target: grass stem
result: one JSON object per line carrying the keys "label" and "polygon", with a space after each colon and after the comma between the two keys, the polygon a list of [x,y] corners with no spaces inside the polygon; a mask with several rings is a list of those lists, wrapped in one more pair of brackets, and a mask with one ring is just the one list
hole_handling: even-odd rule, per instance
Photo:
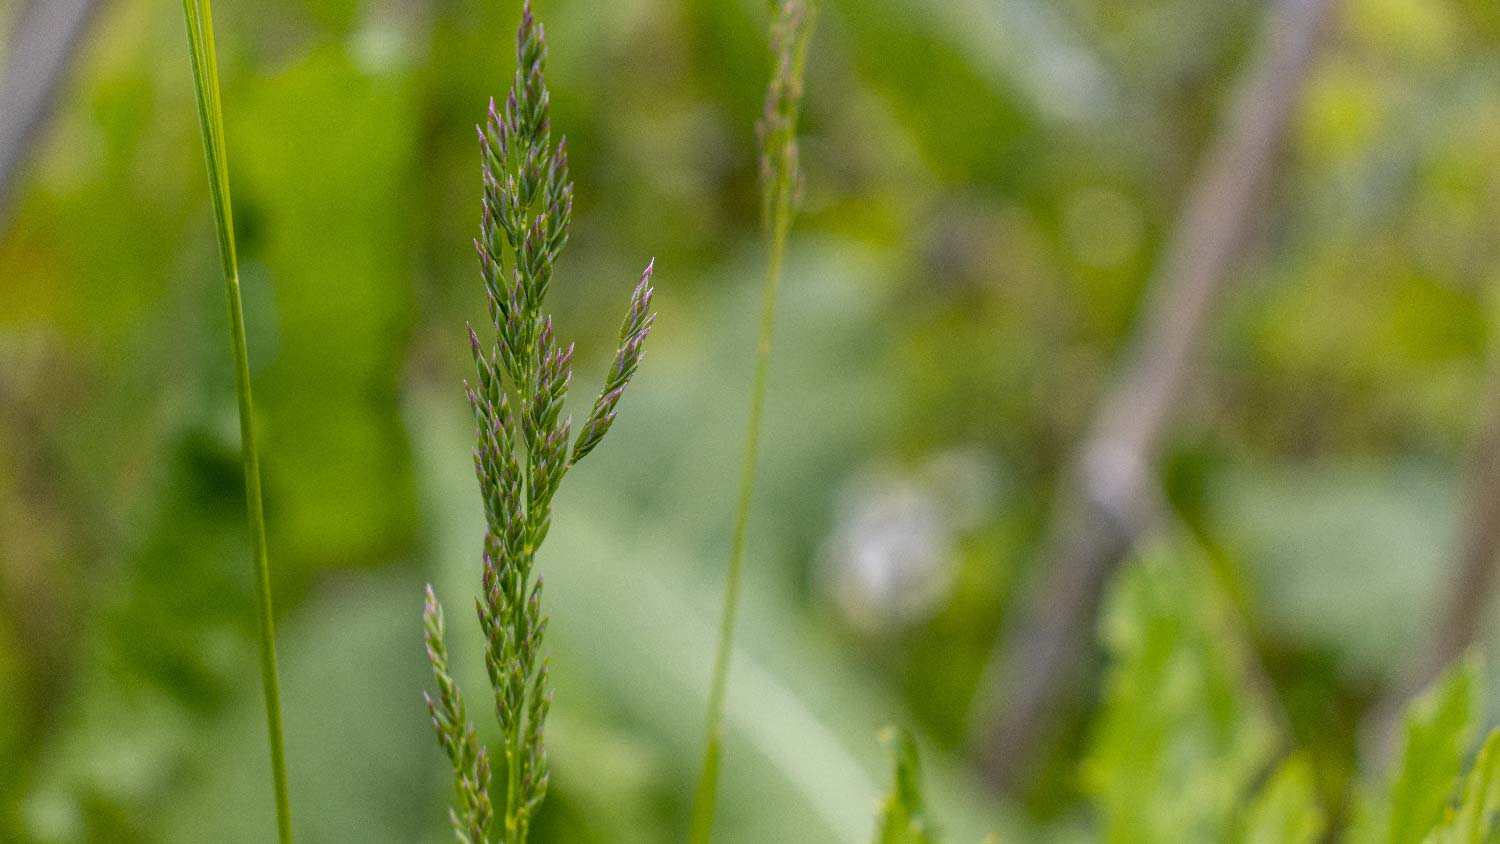
{"label": "grass stem", "polygon": [[782,0],[774,11],[771,29],[774,69],[759,130],[762,146],[763,208],[769,243],[768,265],[762,291],[760,317],[743,456],[718,639],[708,702],[705,754],[689,830],[689,844],[711,844],[724,732],[724,713],[743,574],[746,544],[756,476],[779,288],[782,282],[786,245],[801,188],[796,134],[807,49],[813,22],[812,8],[802,0]]}
{"label": "grass stem", "polygon": [[210,190],[222,263],[236,380],[248,522],[251,540],[258,622],[260,671],[265,702],[279,842],[291,844],[291,821],[275,643],[275,632],[262,491],[254,423],[248,352],[235,246],[216,55],[211,14],[211,0],[183,0],[191,54],[199,118],[210,181]]}
{"label": "grass stem", "polygon": [[693,844],[709,844],[716,802],[718,774],[724,728],[724,709],[743,572],[745,550],[758,456],[778,293],[783,273],[785,244],[790,226],[791,208],[777,207],[771,240],[768,270],[763,287],[756,356],[736,509],[716,653],[708,702],[707,731],[704,762],[694,805],[689,841]]}

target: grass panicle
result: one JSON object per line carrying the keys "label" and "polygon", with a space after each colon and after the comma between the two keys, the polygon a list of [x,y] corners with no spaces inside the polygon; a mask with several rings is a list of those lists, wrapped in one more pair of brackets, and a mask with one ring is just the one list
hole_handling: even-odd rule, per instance
{"label": "grass panicle", "polygon": [[473,458],[486,518],[480,593],[475,604],[485,642],[485,664],[501,729],[504,800],[499,830],[493,830],[488,751],[478,742],[451,674],[443,637],[443,610],[429,587],[424,617],[428,653],[438,687],[437,700],[427,699],[435,729],[454,770],[457,799],[451,818],[459,842],[523,843],[548,789],[549,773],[543,733],[551,698],[548,663],[540,651],[548,621],[542,610],[543,577],[534,572],[535,553],[549,532],[552,499],[565,473],[599,444],[615,420],[621,396],[642,360],[644,341],[652,326],[652,262],[634,289],[609,374],[576,438],[563,409],[572,379],[573,344],[563,345],[541,307],[551,283],[555,261],[568,240],[573,202],[565,138],[553,145],[544,68],[547,52],[543,27],[534,17],[528,0],[523,9],[517,40],[517,72],[503,106],[491,101],[485,122],[478,128],[483,192],[481,230],[475,241],[494,337],[484,341],[471,325],[468,332],[476,376],[464,386],[479,431]]}
{"label": "grass panicle", "polygon": [[797,133],[807,52],[816,12],[809,0],[778,0],[772,11],[770,37],[773,71],[757,133],[760,144],[760,170],[763,223],[767,232],[769,256],[763,287],[751,396],[719,633],[707,710],[705,752],[689,831],[690,844],[710,844],[716,808],[718,775],[723,741],[725,700],[743,570],[743,564],[758,455],[778,294],[782,278],[786,242],[802,191]]}
{"label": "grass panicle", "polygon": [[210,190],[223,273],[236,382],[248,524],[251,541],[258,623],[259,661],[265,706],[279,842],[289,844],[292,839],[289,791],[287,780],[266,533],[244,318],[240,290],[216,54],[210,0],[184,0],[183,7],[188,36],[200,127],[210,181]]}

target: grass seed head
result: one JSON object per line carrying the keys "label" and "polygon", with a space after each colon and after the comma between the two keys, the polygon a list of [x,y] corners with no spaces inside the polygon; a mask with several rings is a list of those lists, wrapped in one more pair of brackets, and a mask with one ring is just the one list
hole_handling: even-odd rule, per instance
{"label": "grass seed head", "polygon": [[[487,340],[470,325],[467,333],[476,376],[463,387],[476,421],[477,442],[472,454],[486,519],[480,593],[475,604],[485,642],[485,664],[502,733],[506,791],[503,840],[509,844],[524,843],[531,819],[545,798],[549,778],[543,731],[551,700],[548,663],[541,651],[548,618],[542,612],[543,578],[533,571],[535,555],[551,525],[551,501],[569,468],[598,445],[614,421],[623,392],[643,358],[643,344],[653,322],[650,264],[632,294],[609,376],[577,438],[564,408],[573,377],[574,344],[563,342],[542,306],[553,280],[555,262],[569,240],[573,203],[566,138],[551,142],[550,97],[544,75],[547,50],[544,31],[526,2],[516,41],[517,71],[503,106],[492,99],[477,133],[481,156],[480,234],[473,240],[494,336]],[[443,642],[443,611],[429,587],[424,620],[428,652],[439,694],[427,702],[439,740],[453,765],[458,799],[451,816],[458,840],[472,844],[487,842],[493,814],[488,795],[489,761],[465,715],[461,693],[452,678]]]}

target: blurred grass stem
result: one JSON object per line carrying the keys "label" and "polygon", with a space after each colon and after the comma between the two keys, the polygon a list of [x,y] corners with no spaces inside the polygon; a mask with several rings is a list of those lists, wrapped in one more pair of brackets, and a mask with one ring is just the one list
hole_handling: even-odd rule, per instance
{"label": "blurred grass stem", "polygon": [[739,489],[716,653],[708,704],[708,722],[704,762],[693,813],[690,840],[694,844],[709,844],[715,808],[719,763],[721,755],[725,700],[742,579],[744,554],[757,464],[777,298],[783,272],[785,242],[789,228],[790,211],[777,208],[778,221],[772,235],[768,270],[762,292],[761,314]]}
{"label": "blurred grass stem", "polygon": [[762,290],[756,353],[739,486],[716,653],[708,701],[705,753],[689,831],[690,844],[709,844],[712,834],[724,730],[724,711],[743,574],[749,519],[752,505],[779,288],[783,277],[786,245],[801,190],[796,133],[808,44],[812,27],[812,9],[800,0],[786,0],[775,8],[771,27],[774,68],[761,125],[763,209],[769,244],[768,266]]}
{"label": "blurred grass stem", "polygon": [[258,621],[260,670],[265,702],[279,842],[290,844],[292,837],[275,642],[275,634],[262,492],[255,432],[247,344],[238,272],[210,0],[184,0],[183,5],[190,47],[198,111],[210,181],[210,190],[224,277],[231,344],[235,367],[248,523],[251,539]]}

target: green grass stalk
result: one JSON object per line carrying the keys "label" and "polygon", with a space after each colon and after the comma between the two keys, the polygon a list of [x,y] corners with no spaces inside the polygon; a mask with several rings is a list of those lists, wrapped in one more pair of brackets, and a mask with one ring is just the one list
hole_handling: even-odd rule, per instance
{"label": "green grass stalk", "polygon": [[689,844],[710,844],[715,813],[724,733],[724,712],[742,582],[749,521],[753,498],[778,297],[783,275],[786,244],[802,188],[796,135],[808,41],[812,32],[813,10],[804,0],[782,0],[773,12],[771,45],[775,67],[766,100],[765,113],[759,126],[764,220],[768,235],[768,262],[762,290],[754,369],[738,493],[715,660],[708,699],[705,753],[689,831]]}
{"label": "green grass stalk", "polygon": [[291,821],[275,643],[275,633],[261,481],[255,431],[247,344],[237,264],[211,8],[211,0],[184,0],[183,5],[188,34],[199,119],[210,180],[210,189],[224,279],[236,381],[249,530],[251,539],[258,621],[260,671],[265,703],[279,842],[291,844]]}

